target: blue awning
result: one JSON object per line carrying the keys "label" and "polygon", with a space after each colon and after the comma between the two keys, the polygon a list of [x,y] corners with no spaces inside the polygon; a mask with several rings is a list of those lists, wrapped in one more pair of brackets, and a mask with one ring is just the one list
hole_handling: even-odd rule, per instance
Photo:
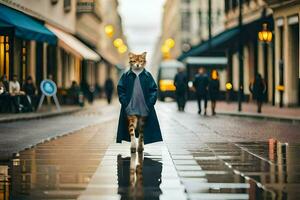
{"label": "blue awning", "polygon": [[40,42],[46,42],[50,44],[55,44],[57,43],[57,39],[55,35],[42,24],[36,20],[29,16],[23,13],[8,7],[1,4],[0,5],[0,26],[2,27],[6,27],[10,26],[14,28],[15,36],[26,40],[34,40]]}
{"label": "blue awning", "polygon": [[196,56],[200,55],[205,52],[206,52],[210,49],[216,48],[221,45],[222,45],[227,42],[233,38],[234,38],[239,34],[239,30],[236,26],[235,28],[229,29],[215,36],[211,39],[210,43],[209,45],[209,41],[202,42],[198,45],[193,47],[192,49],[185,53],[181,54],[179,58],[177,59],[181,61],[190,56]]}

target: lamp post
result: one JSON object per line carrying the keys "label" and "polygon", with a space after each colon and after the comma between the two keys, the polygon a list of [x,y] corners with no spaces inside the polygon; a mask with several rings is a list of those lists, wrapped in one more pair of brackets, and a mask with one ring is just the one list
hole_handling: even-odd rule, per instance
{"label": "lamp post", "polygon": [[[265,100],[267,100],[268,96],[268,65],[269,67],[268,58],[268,44],[272,42],[272,36],[273,38],[272,32],[268,29],[268,25],[267,23],[263,23],[262,25],[262,29],[263,30],[259,31],[258,36],[259,41],[263,43],[264,62],[264,74],[266,85],[266,95],[267,93]],[[274,71],[273,72],[274,74]]]}
{"label": "lamp post", "polygon": [[[269,45],[272,41],[273,36],[272,32],[268,29],[268,25],[267,23],[263,23],[262,26],[262,30],[258,32],[258,37],[259,41],[263,43],[264,57],[264,73],[266,84],[266,95],[267,93],[268,94],[268,57],[268,43]],[[273,74],[273,89],[272,104],[275,105],[274,86],[275,82],[274,84],[274,63],[272,68]],[[267,94],[266,96],[266,100],[267,98]]]}
{"label": "lamp post", "polygon": [[239,82],[238,99],[238,111],[242,111],[242,102],[244,94],[244,77],[243,60],[243,53],[244,55],[243,48],[243,30],[242,26],[243,20],[243,0],[240,0],[239,3],[239,30],[240,32],[238,52],[239,60]]}

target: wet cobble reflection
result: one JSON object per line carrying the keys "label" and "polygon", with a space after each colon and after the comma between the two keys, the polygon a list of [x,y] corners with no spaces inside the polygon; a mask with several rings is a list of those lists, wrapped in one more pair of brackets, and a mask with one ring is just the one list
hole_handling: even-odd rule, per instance
{"label": "wet cobble reflection", "polygon": [[158,199],[162,192],[160,188],[161,181],[162,165],[162,161],[158,159],[157,160],[145,157],[142,152],[137,154],[132,154],[128,157],[123,158],[121,155],[118,155],[117,161],[118,163],[118,194],[120,194],[122,199],[134,199],[132,198],[141,199],[154,199],[152,200]]}

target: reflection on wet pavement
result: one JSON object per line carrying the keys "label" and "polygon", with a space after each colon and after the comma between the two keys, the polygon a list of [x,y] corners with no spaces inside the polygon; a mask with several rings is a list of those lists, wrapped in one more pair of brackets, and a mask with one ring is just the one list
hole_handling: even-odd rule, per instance
{"label": "reflection on wet pavement", "polygon": [[104,199],[102,200],[117,199],[186,199],[185,189],[181,183],[167,149],[165,146],[159,143],[160,144],[146,145],[144,154],[129,154],[129,144],[115,145],[110,145],[100,165],[96,171],[86,189],[79,198],[81,200],[90,199],[94,200]]}
{"label": "reflection on wet pavement", "polygon": [[4,196],[11,197],[6,199],[20,200],[33,199],[41,200],[42,199],[76,199],[85,188],[98,166],[106,150],[108,145],[112,142],[113,136],[109,136],[103,137],[103,134],[106,134],[107,129],[95,126],[95,127],[86,128],[84,133],[80,131],[73,134],[64,136],[57,139],[42,143],[33,148],[25,150],[16,155],[8,165],[6,172],[10,177],[10,181],[9,190],[4,191],[7,194],[0,195],[0,200],[5,199]]}
{"label": "reflection on wet pavement", "polygon": [[240,143],[212,143],[199,145],[195,147],[183,150],[173,149],[169,149],[179,174],[187,190],[190,199],[275,199],[280,199],[284,200],[289,199],[300,199],[300,194],[298,191],[300,187],[300,161],[299,157],[300,149],[300,144],[291,144],[281,143],[271,138],[268,142]]}
{"label": "reflection on wet pavement", "polygon": [[146,145],[144,154],[129,154],[129,143],[121,144],[114,144],[110,126],[99,128],[91,127],[83,131],[42,143],[30,149],[25,150],[16,155],[8,165],[0,164],[0,200],[13,199],[21,200],[64,199],[95,200],[126,199],[225,199],[254,199],[287,200],[300,199],[299,191],[300,185],[300,144],[282,143],[274,139],[265,142],[215,143],[202,143],[196,140],[186,145],[184,140],[173,140],[173,143],[166,141],[167,146],[163,143]]}

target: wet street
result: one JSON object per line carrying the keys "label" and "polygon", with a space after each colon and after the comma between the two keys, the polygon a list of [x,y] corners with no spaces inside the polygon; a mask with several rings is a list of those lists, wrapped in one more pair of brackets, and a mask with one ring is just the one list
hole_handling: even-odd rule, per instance
{"label": "wet street", "polygon": [[[164,142],[147,145],[143,154],[130,154],[129,143],[116,144],[115,140],[119,106],[111,106],[83,111],[69,116],[2,124],[0,134],[6,134],[10,130],[10,137],[5,141],[1,141],[1,146],[11,147],[4,153],[9,154],[19,151],[8,162],[5,158],[0,165],[0,200],[9,199],[17,200],[66,199],[96,200],[123,199],[251,199],[287,200],[300,198],[299,190],[300,186],[300,137],[299,133],[300,125],[284,122],[277,122],[235,117],[217,116],[199,116],[193,102],[189,104],[185,113],[176,112],[176,105],[172,102],[167,103],[158,103],[156,107],[163,135]],[[13,141],[18,141],[18,145],[11,145]]]}

